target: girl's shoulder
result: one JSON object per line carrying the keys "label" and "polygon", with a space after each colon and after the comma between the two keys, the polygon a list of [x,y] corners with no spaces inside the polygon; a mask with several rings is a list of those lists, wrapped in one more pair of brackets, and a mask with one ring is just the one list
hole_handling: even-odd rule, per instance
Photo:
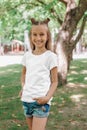
{"label": "girl's shoulder", "polygon": [[47,54],[49,55],[47,56],[55,56],[53,57],[57,56],[57,54],[50,50],[49,50]]}

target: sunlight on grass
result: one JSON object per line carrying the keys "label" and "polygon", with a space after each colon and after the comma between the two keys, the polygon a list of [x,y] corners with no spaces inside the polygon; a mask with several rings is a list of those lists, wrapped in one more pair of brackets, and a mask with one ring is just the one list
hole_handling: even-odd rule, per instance
{"label": "sunlight on grass", "polygon": [[[70,121],[71,125],[75,126],[79,126],[80,122],[79,124],[79,121],[72,120]],[[73,130],[80,130],[77,128],[75,129]]]}
{"label": "sunlight on grass", "polygon": [[76,77],[77,78],[71,77],[69,78],[68,78],[67,82],[68,80],[68,82],[73,80],[78,78]]}
{"label": "sunlight on grass", "polygon": [[7,74],[5,73],[8,72],[6,73],[11,72],[14,73],[12,72],[18,73],[21,72],[19,70],[15,70],[13,71],[13,69],[8,69],[4,71],[2,70],[1,72],[0,70],[0,74],[5,74],[3,73]]}
{"label": "sunlight on grass", "polygon": [[78,95],[73,95],[69,97],[73,100],[72,101],[76,102],[80,102],[81,98],[85,96],[82,94],[76,94]]}
{"label": "sunlight on grass", "polygon": [[13,69],[7,69],[8,73],[9,72],[13,71]]}
{"label": "sunlight on grass", "polygon": [[6,86],[2,84],[0,87],[3,88]]}
{"label": "sunlight on grass", "polygon": [[87,88],[87,85],[83,84],[76,83],[78,84],[70,82],[69,83],[68,82],[66,86],[72,88],[79,88],[77,87],[83,88]]}
{"label": "sunlight on grass", "polygon": [[79,83],[82,83],[87,84],[87,81],[85,77],[87,77],[87,60],[83,59],[79,60],[80,59],[76,60],[75,60],[71,62],[71,64],[69,72],[67,78],[68,76],[67,80],[68,78],[68,82],[77,83],[75,84]]}
{"label": "sunlight on grass", "polygon": [[14,70],[12,69],[5,69],[7,70],[2,69],[1,71],[0,69],[0,73],[7,72],[12,72]]}
{"label": "sunlight on grass", "polygon": [[18,73],[21,71],[16,70],[12,72]]}
{"label": "sunlight on grass", "polygon": [[0,74],[2,74],[6,73],[6,71],[0,71]]}
{"label": "sunlight on grass", "polygon": [[83,70],[79,72],[82,74],[87,74],[87,70]]}
{"label": "sunlight on grass", "polygon": [[84,77],[84,80],[87,80],[87,77]]}
{"label": "sunlight on grass", "polygon": [[74,66],[69,67],[72,69],[76,69],[78,67]]}
{"label": "sunlight on grass", "polygon": [[87,60],[82,60],[82,63],[87,63]]}
{"label": "sunlight on grass", "polygon": [[69,73],[77,75],[79,73],[75,71],[72,71]]}

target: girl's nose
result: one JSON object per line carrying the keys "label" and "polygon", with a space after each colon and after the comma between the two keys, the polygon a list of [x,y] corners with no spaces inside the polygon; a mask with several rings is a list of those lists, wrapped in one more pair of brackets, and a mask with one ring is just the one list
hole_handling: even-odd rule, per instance
{"label": "girl's nose", "polygon": [[40,40],[40,37],[41,36],[37,35],[37,40]]}

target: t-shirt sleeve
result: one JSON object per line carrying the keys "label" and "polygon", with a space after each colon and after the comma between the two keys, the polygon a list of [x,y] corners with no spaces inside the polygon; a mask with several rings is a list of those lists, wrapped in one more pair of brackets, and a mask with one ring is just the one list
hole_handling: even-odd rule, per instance
{"label": "t-shirt sleeve", "polygon": [[58,64],[57,55],[53,53],[52,54],[49,58],[49,68],[50,70],[55,67],[58,67]]}
{"label": "t-shirt sleeve", "polygon": [[25,53],[22,59],[21,64],[24,66],[26,66],[26,53]]}

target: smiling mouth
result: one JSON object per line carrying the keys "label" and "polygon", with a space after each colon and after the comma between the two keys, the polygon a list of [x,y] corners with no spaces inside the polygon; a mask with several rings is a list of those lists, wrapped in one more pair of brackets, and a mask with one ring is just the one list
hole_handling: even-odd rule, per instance
{"label": "smiling mouth", "polygon": [[40,42],[36,42],[37,44],[41,44],[42,42],[41,40]]}

